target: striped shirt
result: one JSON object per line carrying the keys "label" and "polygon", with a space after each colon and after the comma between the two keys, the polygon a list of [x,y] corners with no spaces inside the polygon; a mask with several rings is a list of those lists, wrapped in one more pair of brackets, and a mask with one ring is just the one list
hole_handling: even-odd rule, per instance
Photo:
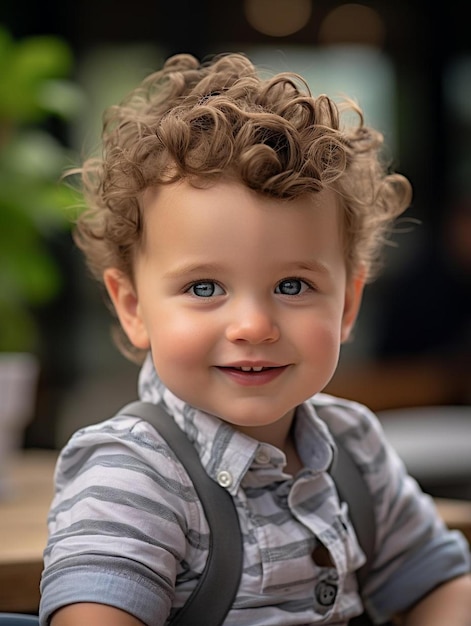
{"label": "striped shirt", "polygon": [[[362,405],[319,393],[296,410],[295,440],[305,468],[294,477],[284,472],[285,456],[279,449],[246,436],[219,419],[186,405],[161,384],[149,358],[142,368],[139,383],[140,399],[163,404],[195,445],[207,473],[231,492],[239,515],[244,551],[243,572],[236,600],[224,623],[228,626],[281,626],[321,624],[344,625],[366,606],[373,618],[379,622],[408,607],[442,582],[469,571],[468,545],[461,534],[447,530],[437,515],[431,498],[421,492],[385,439],[377,418]],[[79,602],[100,602],[124,609],[149,626],[163,626],[174,611],[186,601],[204,567],[208,553],[209,527],[190,479],[170,448],[149,423],[122,414],[78,431],[61,452],[55,472],[56,490],[49,517],[49,539],[44,555],[45,565],[41,585],[40,621],[45,626],[51,614],[63,605]],[[349,520],[346,504],[340,502],[329,472],[335,451],[332,433],[347,447],[371,490],[377,526],[376,557],[360,599],[355,574],[365,559]],[[318,546],[325,548],[329,558],[318,563],[312,556]]]}

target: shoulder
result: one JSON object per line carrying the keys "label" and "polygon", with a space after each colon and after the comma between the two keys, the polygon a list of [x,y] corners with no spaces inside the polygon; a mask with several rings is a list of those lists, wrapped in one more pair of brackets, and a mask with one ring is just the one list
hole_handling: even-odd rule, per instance
{"label": "shoulder", "polygon": [[170,449],[165,440],[150,423],[141,418],[134,416],[130,416],[120,413],[102,421],[84,427],[76,431],[70,438],[61,451],[59,458],[65,461],[76,455],[91,453],[105,450],[109,451],[115,449],[145,456],[150,453],[160,452],[168,454]]}
{"label": "shoulder", "polygon": [[310,399],[311,404],[325,416],[331,416],[334,421],[337,415],[339,421],[344,421],[348,424],[349,421],[355,422],[359,418],[363,416],[370,416],[374,415],[370,409],[364,405],[358,402],[324,393],[318,393]]}
{"label": "shoulder", "polygon": [[[167,533],[166,539],[170,553],[184,555],[186,548],[185,529],[191,528],[196,536],[204,536],[207,531],[207,524],[201,504],[193,484],[185,469],[166,442],[150,424],[140,419],[120,415],[77,431],[62,450],[57,463],[55,475],[55,493],[49,516],[50,534],[62,533],[69,536],[79,533],[84,524],[93,526],[98,536],[103,529],[103,534],[109,536],[118,535],[124,541],[123,536],[138,534],[146,528],[151,530],[158,518]],[[145,539],[146,545],[153,540]],[[116,544],[117,553],[121,548]]]}
{"label": "shoulder", "polygon": [[[325,394],[318,394],[311,400],[317,415],[327,426],[337,443],[342,445],[358,468],[365,480],[377,507],[383,509],[389,501],[394,500],[401,489],[401,484],[405,477],[405,470],[404,465],[386,437],[378,417],[366,406],[357,402]],[[385,511],[381,510],[379,517],[384,518]]]}
{"label": "shoulder", "polygon": [[178,482],[184,499],[195,500],[189,493],[194,491],[191,480],[173,451],[162,436],[147,422],[139,418],[119,414],[101,422],[87,426],[75,432],[61,451],[57,463],[55,475],[56,491],[60,491],[66,487],[70,490],[73,484],[77,490],[81,485],[100,485],[128,489],[130,484],[138,484],[142,494],[151,493],[155,495],[160,490],[165,491]]}
{"label": "shoulder", "polygon": [[348,447],[377,450],[378,446],[385,443],[385,436],[381,423],[375,414],[366,406],[357,402],[323,393],[318,393],[310,401],[318,416],[327,426],[336,439],[340,440]]}

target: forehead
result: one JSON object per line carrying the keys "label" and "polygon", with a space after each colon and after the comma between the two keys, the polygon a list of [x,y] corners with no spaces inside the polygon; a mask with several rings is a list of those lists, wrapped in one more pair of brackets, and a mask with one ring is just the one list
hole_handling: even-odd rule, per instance
{"label": "forehead", "polygon": [[329,218],[333,223],[342,224],[341,203],[337,193],[332,188],[313,193],[307,193],[294,198],[282,199],[253,190],[239,182],[225,180],[217,182],[198,181],[196,185],[183,180],[156,187],[147,188],[143,194],[142,203],[145,223],[154,220],[171,222],[179,220],[182,213],[186,213],[190,219],[205,221],[205,209],[217,212],[217,223],[222,224],[232,215],[256,217],[267,224],[276,222],[281,219],[287,222],[295,222],[300,219],[316,221]]}
{"label": "forehead", "polygon": [[298,247],[337,251],[341,245],[342,221],[337,194],[330,189],[292,199],[286,200],[260,194],[239,183],[231,182],[220,182],[204,187],[195,187],[184,181],[146,190],[143,199],[144,225],[144,252],[170,245],[191,249],[204,248],[208,253],[223,241],[233,251],[237,249],[242,252],[253,247],[281,255],[285,252],[290,254]]}

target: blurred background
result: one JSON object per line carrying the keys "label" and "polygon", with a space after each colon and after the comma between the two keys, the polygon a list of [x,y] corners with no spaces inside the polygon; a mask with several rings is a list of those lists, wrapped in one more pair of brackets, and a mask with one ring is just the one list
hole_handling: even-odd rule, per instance
{"label": "blurred background", "polygon": [[98,287],[89,277],[81,257],[72,244],[70,226],[76,200],[70,190],[56,190],[60,172],[94,150],[98,142],[103,108],[119,100],[172,52],[191,52],[201,58],[218,52],[241,51],[267,69],[299,71],[307,78],[314,93],[325,93],[337,99],[345,93],[359,100],[368,121],[383,131],[394,168],[412,179],[415,200],[385,253],[385,267],[379,278],[367,288],[354,339],[343,349],[339,370],[327,390],[366,403],[375,411],[434,405],[470,407],[471,391],[471,45],[464,5],[456,0],[436,4],[403,0],[350,3],[320,0],[135,0],[131,3],[120,0],[42,0],[2,0],[0,16],[0,352],[27,351],[37,356],[39,377],[32,413],[24,432],[23,447],[59,448],[77,427],[104,419],[135,397],[138,368],[124,359],[113,345],[110,335],[111,320]]}

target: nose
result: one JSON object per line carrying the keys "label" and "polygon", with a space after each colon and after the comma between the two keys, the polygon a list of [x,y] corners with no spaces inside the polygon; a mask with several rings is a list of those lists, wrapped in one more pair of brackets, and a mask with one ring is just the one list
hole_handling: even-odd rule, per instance
{"label": "nose", "polygon": [[256,303],[251,302],[238,307],[233,311],[230,322],[226,328],[226,338],[232,342],[247,342],[252,344],[269,343],[277,341],[280,336],[280,330],[269,307]]}

